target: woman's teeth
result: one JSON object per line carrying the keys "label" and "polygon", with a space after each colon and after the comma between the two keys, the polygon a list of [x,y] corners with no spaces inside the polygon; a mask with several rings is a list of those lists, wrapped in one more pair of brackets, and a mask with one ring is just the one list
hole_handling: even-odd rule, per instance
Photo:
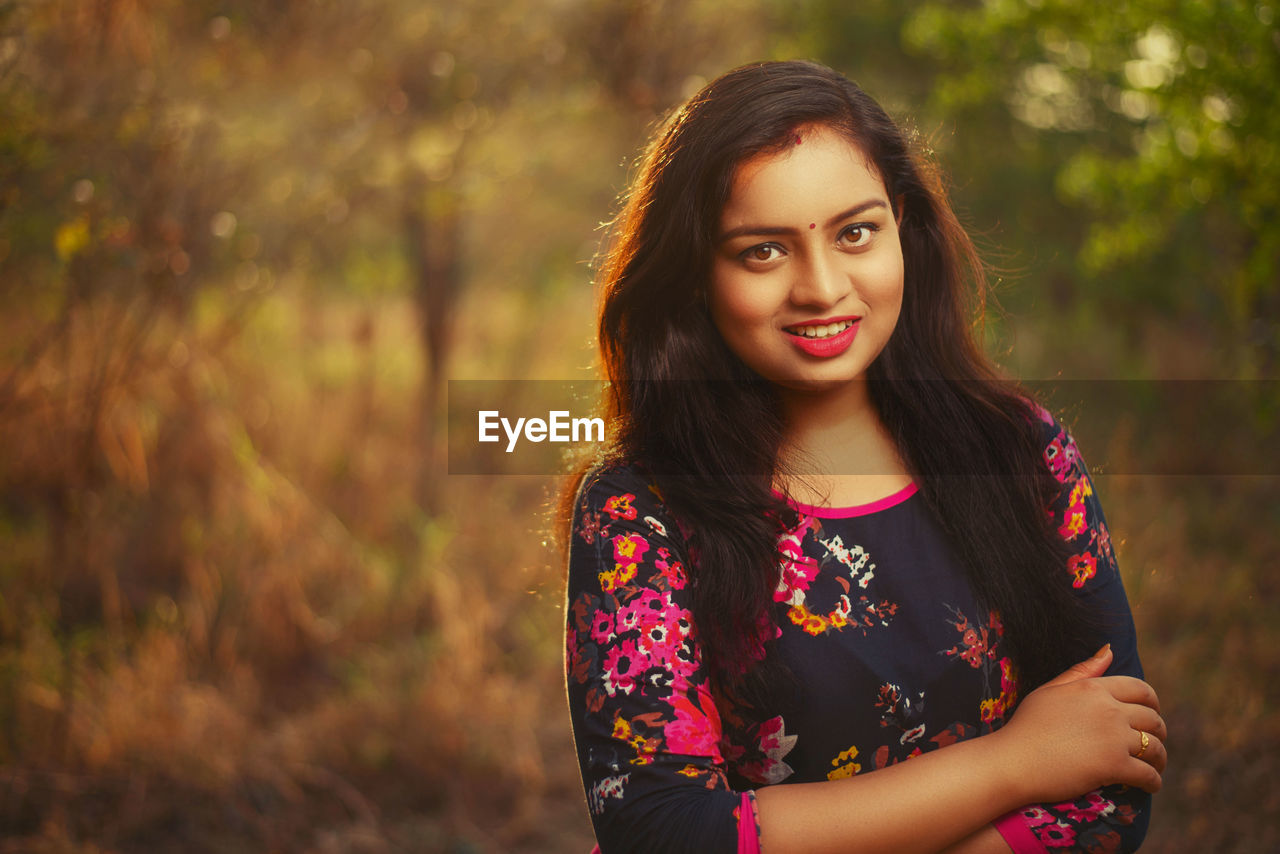
{"label": "woman's teeth", "polygon": [[791,327],[786,331],[796,335],[808,338],[823,338],[832,336],[840,333],[852,326],[853,322],[847,320],[818,326],[805,326]]}

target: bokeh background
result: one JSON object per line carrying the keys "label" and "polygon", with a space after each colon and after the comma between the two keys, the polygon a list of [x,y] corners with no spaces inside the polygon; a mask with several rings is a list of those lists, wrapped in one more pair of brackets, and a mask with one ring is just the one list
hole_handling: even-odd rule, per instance
{"label": "bokeh background", "polygon": [[1280,851],[1280,472],[1273,457],[1280,347],[1280,31],[1275,4],[1245,0],[899,2],[827,0],[7,0],[0,12],[0,852],[586,852],[591,840],[563,703],[561,569],[547,514],[555,477],[447,475],[443,415],[448,379],[583,380],[592,377],[592,260],[643,139],[663,112],[719,72],[757,58],[815,58],[848,73],[912,126],[950,174],[955,205],[997,270],[983,328],[991,353],[1016,378],[1067,382],[1051,402],[1077,426],[1117,542],[1149,674],[1164,701],[1173,757],[1146,849],[1158,852]]}

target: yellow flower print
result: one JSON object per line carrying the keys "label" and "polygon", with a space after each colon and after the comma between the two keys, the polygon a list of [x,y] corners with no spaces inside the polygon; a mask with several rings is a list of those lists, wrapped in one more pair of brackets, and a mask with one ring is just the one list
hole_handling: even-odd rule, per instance
{"label": "yellow flower print", "polygon": [[828,623],[822,616],[810,613],[806,619],[803,627],[806,632],[815,637],[825,632],[829,627]]}
{"label": "yellow flower print", "polygon": [[1073,488],[1069,498],[1069,504],[1073,505],[1081,503],[1087,497],[1093,494],[1090,483],[1087,479],[1081,478]]}
{"label": "yellow flower print", "polygon": [[615,556],[620,560],[634,557],[636,552],[637,547],[641,542],[637,536],[631,536],[615,538]]}
{"label": "yellow flower print", "polygon": [[633,744],[637,751],[637,756],[629,762],[633,765],[645,765],[652,764],[654,755],[657,751],[656,740],[651,740],[647,741],[641,738],[633,739]]}
{"label": "yellow flower print", "polygon": [[1091,554],[1086,552],[1080,555],[1071,556],[1068,561],[1068,569],[1073,577],[1073,587],[1082,588],[1088,581],[1096,575],[1096,558]]}
{"label": "yellow flower print", "polygon": [[631,563],[626,565],[616,564],[617,576],[616,584],[620,585],[624,585],[635,579],[637,572],[637,564]]}
{"label": "yellow flower print", "polygon": [[635,499],[635,495],[631,493],[611,497],[605,503],[605,511],[614,519],[626,519],[630,520],[636,517],[636,511],[631,502]]}
{"label": "yellow flower print", "polygon": [[638,534],[632,533],[613,538],[615,564],[614,569],[599,573],[599,578],[603,592],[611,592],[633,580],[636,576],[638,563],[649,548],[648,542]]}
{"label": "yellow flower print", "polygon": [[999,718],[1002,718],[1004,714],[1003,704],[997,699],[988,699],[982,701],[980,707],[981,720],[985,723],[989,723]]}
{"label": "yellow flower print", "polygon": [[810,611],[805,604],[801,603],[791,607],[788,611],[788,616],[794,624],[803,628],[805,632],[817,637],[829,628],[829,624],[825,618]]}
{"label": "yellow flower print", "polygon": [[1001,693],[999,697],[982,701],[980,705],[980,712],[981,720],[985,723],[991,723],[997,720],[1002,720],[1016,701],[1018,692],[1016,674],[1011,660],[1007,657],[1000,660],[1001,676]]}
{"label": "yellow flower print", "polygon": [[632,765],[644,765],[651,764],[660,744],[659,739],[646,737],[635,732],[630,723],[619,714],[614,721],[612,733],[613,738],[628,744],[636,751],[637,756],[630,761]]}
{"label": "yellow flower print", "polygon": [[678,773],[691,778],[695,777],[702,773],[698,768],[691,764],[687,764],[685,767],[677,771]]}
{"label": "yellow flower print", "polygon": [[840,753],[831,763],[835,768],[827,774],[828,780],[836,780],[850,777],[861,771],[861,764],[852,760],[859,754],[856,745]]}
{"label": "yellow flower print", "polygon": [[1075,503],[1068,508],[1064,516],[1064,523],[1058,528],[1060,536],[1069,540],[1084,532],[1087,526],[1086,509],[1084,503]]}

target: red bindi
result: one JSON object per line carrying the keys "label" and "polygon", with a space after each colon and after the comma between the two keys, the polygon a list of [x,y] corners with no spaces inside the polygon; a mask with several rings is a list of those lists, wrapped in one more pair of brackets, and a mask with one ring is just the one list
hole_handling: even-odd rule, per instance
{"label": "red bindi", "polygon": [[810,229],[814,229],[816,227],[816,223],[811,223],[809,227]]}

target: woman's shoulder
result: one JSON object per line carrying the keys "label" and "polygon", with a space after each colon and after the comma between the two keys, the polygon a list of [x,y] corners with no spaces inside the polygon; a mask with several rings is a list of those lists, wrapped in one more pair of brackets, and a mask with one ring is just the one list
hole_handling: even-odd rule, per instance
{"label": "woman's shoulder", "polygon": [[672,596],[682,596],[686,586],[685,563],[687,556],[685,532],[666,510],[656,486],[641,467],[626,462],[597,465],[586,473],[576,499],[568,543],[570,600],[586,595],[586,603],[601,601],[598,597],[605,595],[628,601],[645,589],[673,591]]}
{"label": "woman's shoulder", "polygon": [[575,515],[589,508],[599,509],[603,506],[623,505],[632,506],[638,504],[665,512],[658,487],[643,465],[631,460],[610,458],[597,462],[586,471],[578,488],[575,504]]}
{"label": "woman's shoulder", "polygon": [[634,526],[642,526],[650,533],[675,538],[682,532],[667,508],[655,479],[641,463],[624,459],[605,459],[591,466],[583,476],[576,495],[573,511],[573,529],[575,533],[586,533],[589,542],[592,534],[607,529],[626,527],[630,523]]}
{"label": "woman's shoulder", "polygon": [[597,461],[588,467],[582,477],[578,492],[579,497],[596,490],[614,488],[645,488],[652,480],[640,463],[625,458],[609,457]]}

